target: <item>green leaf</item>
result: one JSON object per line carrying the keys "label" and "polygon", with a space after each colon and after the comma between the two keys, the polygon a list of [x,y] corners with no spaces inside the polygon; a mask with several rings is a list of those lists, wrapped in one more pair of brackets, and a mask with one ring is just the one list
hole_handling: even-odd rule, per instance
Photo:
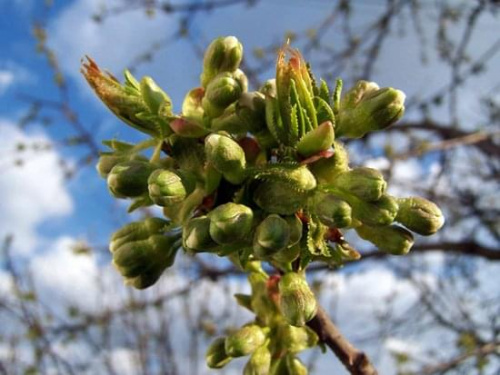
{"label": "green leaf", "polygon": [[322,79],[320,80],[320,84],[318,96],[321,98],[327,103],[330,101],[330,91],[328,86],[326,82]]}

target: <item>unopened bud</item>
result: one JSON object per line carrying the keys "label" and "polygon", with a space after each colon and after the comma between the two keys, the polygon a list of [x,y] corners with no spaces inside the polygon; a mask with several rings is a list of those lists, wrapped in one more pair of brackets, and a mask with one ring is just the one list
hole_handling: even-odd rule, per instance
{"label": "unopened bud", "polygon": [[126,243],[144,240],[153,235],[157,235],[165,233],[168,229],[169,225],[168,221],[158,218],[148,218],[142,221],[133,222],[126,225],[113,234],[110,241],[110,251],[113,252],[117,250],[121,246]]}
{"label": "unopened bud", "polygon": [[316,128],[310,131],[301,138],[297,145],[297,152],[304,157],[308,157],[313,155],[321,151],[327,150],[331,147],[334,140],[334,133],[333,124],[328,121],[323,123]]}
{"label": "unopened bud", "polygon": [[288,371],[289,374],[298,375],[307,375],[308,373],[307,367],[297,358],[296,358],[291,355],[290,354],[287,358],[286,362]]}
{"label": "unopened bud", "polygon": [[334,154],[329,158],[323,158],[311,164],[309,167],[311,171],[314,175],[318,181],[319,185],[330,185],[334,183],[337,175],[348,170],[349,157],[346,149],[339,142],[335,141],[334,143]]}
{"label": "unopened bud", "polygon": [[267,346],[261,346],[253,352],[249,360],[245,366],[243,371],[243,375],[268,375],[269,373],[271,362],[271,354]]}
{"label": "unopened bud", "polygon": [[346,202],[330,194],[324,194],[318,194],[315,200],[315,207],[314,211],[322,223],[330,227],[343,228],[350,226],[352,221],[352,209]]}
{"label": "unopened bud", "polygon": [[221,131],[225,131],[232,134],[246,134],[248,130],[244,124],[236,113],[236,106],[234,103],[227,107],[224,111],[219,117],[212,119],[210,126],[213,131],[217,132]]}
{"label": "unopened bud", "polygon": [[225,341],[225,349],[227,354],[232,357],[239,357],[248,355],[255,351],[258,348],[263,345],[266,339],[266,335],[263,329],[259,326],[255,324],[251,324],[243,327],[237,331],[228,336]]}
{"label": "unopened bud", "polygon": [[226,71],[231,72],[236,70],[240,65],[243,54],[243,48],[238,39],[233,36],[226,37],[220,37],[216,39],[210,44],[205,53],[203,63],[203,72],[201,78],[202,86],[206,87],[211,80],[218,74]]}
{"label": "unopened bud", "polygon": [[355,228],[360,237],[376,245],[379,250],[394,255],[404,255],[409,252],[414,242],[412,234],[407,230],[398,226],[388,226],[374,227],[366,225],[363,225]]}
{"label": "unopened bud", "polygon": [[273,214],[268,216],[260,223],[255,232],[253,248],[256,255],[260,258],[266,258],[283,249],[288,245],[290,238],[290,229],[286,220],[275,214]]}
{"label": "unopened bud", "polygon": [[445,218],[437,205],[430,201],[420,197],[410,197],[406,198],[398,199],[399,208],[396,220],[412,231],[422,235],[431,235],[437,232],[443,225]]}
{"label": "unopened bud", "polygon": [[386,190],[387,186],[382,174],[376,169],[364,167],[360,167],[352,170],[341,173],[335,178],[334,186],[343,190],[348,193],[356,196],[362,200],[369,202],[379,200]]}
{"label": "unopened bud", "polygon": [[232,73],[225,72],[218,75],[213,79],[207,87],[202,103],[203,109],[210,117],[214,118],[222,114],[225,108],[239,99],[243,91],[241,84],[234,76]]}
{"label": "unopened bud", "polygon": [[271,181],[269,180],[260,182],[254,191],[253,198],[257,205],[268,213],[273,213],[283,215],[292,215],[306,205],[308,197],[308,192],[291,189],[289,185],[285,182],[279,181]]}
{"label": "unopened bud", "polygon": [[208,251],[212,249],[218,245],[212,238],[209,231],[210,225],[210,219],[205,216],[201,216],[194,218],[190,219],[183,227],[183,244],[184,248],[197,252],[201,252]]}
{"label": "unopened bud", "polygon": [[280,300],[280,305],[281,311],[289,324],[298,327],[302,327],[316,315],[317,309],[317,304],[315,296],[309,287],[304,277],[294,272],[289,272],[282,276],[279,282]]}
{"label": "unopened bud", "polygon": [[290,325],[286,325],[283,329],[283,333],[282,340],[286,347],[289,352],[293,353],[297,353],[312,347],[316,346],[318,342],[318,337],[316,333],[306,326],[302,327],[295,327]]}
{"label": "unopened bud", "polygon": [[220,172],[221,172],[226,179],[233,184],[240,184],[245,178],[245,173],[246,161],[244,151],[239,144],[226,135],[212,134],[205,139],[205,148],[207,160]]}
{"label": "unopened bud", "polygon": [[[173,171],[161,169],[157,169],[148,177],[148,185],[149,195],[155,204],[162,206],[168,206],[180,202],[185,199],[185,197],[193,191],[195,187],[195,178],[186,173],[181,174]],[[185,178],[181,178],[183,174]]]}
{"label": "unopened bud", "polygon": [[253,214],[252,210],[247,206],[230,202],[219,206],[209,213],[210,223],[210,234],[214,241],[222,245],[233,243],[241,239],[246,237],[252,228]]}
{"label": "unopened bud", "polygon": [[156,168],[149,162],[134,160],[116,164],[111,170],[107,178],[108,187],[113,196],[118,198],[137,197],[147,192],[148,188],[148,184],[147,182],[150,175]]}
{"label": "unopened bud", "polygon": [[236,112],[241,121],[244,123],[245,128],[250,130],[252,133],[256,133],[266,128],[265,117],[265,96],[259,92],[244,92],[240,98],[236,105]]}
{"label": "unopened bud", "polygon": [[206,128],[200,125],[196,122],[188,119],[178,118],[171,121],[169,125],[173,132],[178,135],[182,137],[191,138],[201,138],[209,133],[209,129]]}
{"label": "unopened bud", "polygon": [[390,225],[394,220],[398,211],[398,205],[396,199],[388,195],[384,195],[378,200],[374,202],[367,202],[349,194],[336,194],[340,192],[335,192],[335,195],[339,195],[344,200],[348,202],[352,209],[352,217],[368,225],[377,226]]}
{"label": "unopened bud", "polygon": [[212,342],[208,348],[205,357],[208,368],[218,369],[223,367],[233,359],[227,355],[225,348],[225,337],[219,337]]}

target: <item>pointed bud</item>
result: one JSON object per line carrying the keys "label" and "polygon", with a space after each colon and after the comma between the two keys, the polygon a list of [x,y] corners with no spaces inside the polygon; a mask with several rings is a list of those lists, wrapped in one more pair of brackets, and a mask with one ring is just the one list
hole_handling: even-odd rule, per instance
{"label": "pointed bud", "polygon": [[289,272],[282,276],[279,282],[280,300],[280,305],[281,311],[289,324],[294,326],[301,327],[303,326],[315,316],[317,311],[317,303],[314,294],[310,289],[304,277],[294,272]]}
{"label": "pointed bud", "polygon": [[220,37],[216,39],[210,44],[205,53],[203,63],[203,72],[201,76],[201,82],[203,87],[206,87],[213,78],[218,74],[225,71],[232,72],[238,68],[241,62],[243,54],[243,48],[238,39],[233,36],[229,36],[227,37]]}
{"label": "pointed bud", "polygon": [[168,206],[183,201],[187,195],[193,191],[196,183],[194,177],[186,173],[181,174],[173,171],[162,169],[157,169],[148,177],[148,189],[151,200],[156,204],[160,206]]}
{"label": "pointed bud", "polygon": [[330,194],[320,193],[315,198],[315,202],[314,211],[322,223],[330,227],[343,228],[350,226],[352,221],[352,209],[346,202]]}
{"label": "pointed bud", "polygon": [[148,188],[148,184],[147,182],[150,175],[156,168],[148,162],[134,160],[116,164],[111,170],[107,178],[108,187],[112,195],[118,198],[137,197],[147,193]]}
{"label": "pointed bud", "polygon": [[334,154],[329,158],[325,158],[321,159],[316,162],[312,163],[309,167],[311,171],[314,175],[318,181],[319,185],[330,185],[334,183],[337,175],[348,170],[349,157],[347,151],[341,143],[334,141]]}
{"label": "pointed bud", "polygon": [[270,370],[271,360],[271,354],[267,346],[262,346],[255,350],[251,356],[249,360],[245,366],[243,371],[243,375],[268,375]]}
{"label": "pointed bud", "polygon": [[409,252],[414,242],[412,234],[404,228],[397,226],[390,226],[374,227],[366,225],[364,225],[354,228],[360,237],[376,245],[379,250],[394,255],[404,255]]}
{"label": "pointed bud", "polygon": [[373,82],[359,81],[345,96],[342,100],[340,106],[340,111],[336,127],[336,132],[337,136],[345,136],[351,138],[360,138],[368,132],[373,131],[381,130],[393,124],[403,116],[405,95],[402,91],[391,88],[385,88],[379,89],[377,85]]}
{"label": "pointed bud", "polygon": [[336,187],[341,189],[348,193],[356,196],[361,200],[369,202],[379,200],[386,190],[387,184],[382,175],[378,170],[372,168],[360,167],[342,173],[337,176],[333,185]]}
{"label": "pointed bud", "polygon": [[118,248],[126,243],[145,240],[151,236],[163,234],[169,229],[169,222],[159,218],[148,218],[142,221],[133,222],[126,225],[113,234],[110,241],[110,252],[115,252]]}
{"label": "pointed bud", "polygon": [[246,237],[251,232],[253,217],[253,211],[248,207],[243,205],[230,202],[219,206],[209,213],[210,223],[210,234],[214,241],[222,245],[233,243]]}
{"label": "pointed bud", "polygon": [[232,358],[227,355],[225,348],[225,337],[219,337],[212,342],[208,348],[205,357],[208,368],[216,369],[223,368],[226,364],[230,362]]}
{"label": "pointed bud", "polygon": [[420,197],[411,197],[407,198],[398,199],[399,209],[396,220],[412,231],[422,235],[431,235],[437,232],[444,225],[444,217],[441,211],[437,205],[430,201]]}
{"label": "pointed bud", "polygon": [[302,327],[296,327],[289,325],[284,325],[283,332],[282,341],[286,346],[287,350],[292,353],[297,353],[312,347],[316,346],[318,343],[318,337],[316,333],[306,326]]}
{"label": "pointed bud", "polygon": [[298,153],[304,157],[308,157],[313,155],[321,151],[327,150],[331,147],[334,140],[334,133],[333,124],[328,121],[323,123],[316,128],[311,130],[301,138],[297,145],[297,149]]}
{"label": "pointed bud", "polygon": [[96,168],[98,172],[101,177],[106,178],[114,166],[122,162],[129,160],[129,157],[126,155],[117,155],[113,153],[102,153],[99,157],[98,164],[97,162]]}
{"label": "pointed bud", "polygon": [[263,345],[266,339],[266,335],[263,329],[259,326],[255,324],[251,324],[246,326],[245,326],[228,336],[225,341],[225,349],[227,354],[232,357],[239,357],[248,355],[255,351],[258,348]]}
{"label": "pointed bud", "polygon": [[218,75],[213,79],[207,87],[204,98],[202,100],[202,105],[206,114],[213,118],[220,116],[223,112],[225,108],[239,99],[243,91],[243,88],[240,81],[237,80],[232,73],[225,72]]}
{"label": "pointed bud", "polygon": [[207,160],[220,172],[221,172],[226,179],[233,184],[241,184],[245,178],[245,171],[246,163],[245,154],[240,145],[229,137],[217,134],[210,134],[205,140],[205,148]]}
{"label": "pointed bud", "polygon": [[290,229],[286,220],[277,215],[273,214],[266,217],[258,226],[255,233],[253,247],[255,255],[260,258],[264,259],[283,249],[288,245],[290,238]]}
{"label": "pointed bud", "polygon": [[206,216],[202,216],[190,219],[183,227],[183,246],[186,250],[190,250],[196,252],[205,252],[210,250],[214,248],[218,245],[212,238],[209,231],[210,225],[210,219]]}
{"label": "pointed bud", "polygon": [[352,214],[353,218],[358,220],[365,224],[375,226],[382,226],[391,224],[394,220],[398,211],[398,205],[396,199],[388,195],[384,195],[378,200],[374,202],[367,202],[360,199],[353,195],[347,194],[341,191],[335,191],[335,195],[348,202],[352,209]]}
{"label": "pointed bud", "polygon": [[149,108],[151,113],[155,114],[159,114],[161,109],[163,109],[165,114],[170,115],[172,114],[172,105],[171,100],[167,94],[158,86],[152,78],[146,76],[141,79],[140,85],[140,89],[142,97],[144,101]]}

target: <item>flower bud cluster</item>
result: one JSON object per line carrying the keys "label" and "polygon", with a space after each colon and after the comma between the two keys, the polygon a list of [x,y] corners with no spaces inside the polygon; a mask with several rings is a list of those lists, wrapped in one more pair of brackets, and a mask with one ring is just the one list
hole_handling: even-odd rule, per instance
{"label": "flower bud cluster", "polygon": [[[305,348],[299,341],[315,342],[305,324],[315,316],[317,308],[316,300],[303,274],[311,261],[321,261],[334,266],[359,258],[360,254],[342,237],[345,231],[354,229],[360,237],[373,243],[379,250],[396,255],[406,254],[414,243],[412,232],[431,236],[445,223],[442,213],[434,203],[419,197],[396,198],[387,193],[387,182],[379,171],[367,167],[350,168],[348,153],[339,138],[359,138],[369,132],[381,130],[395,123],[404,113],[404,93],[392,88],[381,88],[373,82],[360,81],[342,96],[340,79],[332,93],[326,81],[316,80],[299,52],[286,45],[278,54],[275,79],[269,80],[257,91],[249,91],[247,77],[240,67],[243,54],[243,47],[235,37],[222,37],[212,41],[205,54],[199,86],[186,93],[180,114],[174,114],[169,96],[148,76],[138,81],[126,71],[124,85],[111,75],[103,73],[90,58],[83,66],[83,73],[96,93],[118,118],[152,138],[134,145],[114,140],[105,142],[111,150],[102,154],[97,165],[98,173],[107,180],[109,190],[114,197],[133,200],[129,210],[154,205],[162,207],[164,218],[153,218],[127,225],[113,235],[110,247],[114,263],[127,282],[138,288],[151,286],[173,262],[177,249],[182,248],[190,254],[206,252],[228,257],[248,273],[253,295],[237,299],[256,314],[256,321],[222,339],[217,339],[206,354],[209,367],[219,368],[235,357],[251,355],[245,374],[288,373],[305,373],[305,368],[293,354]],[[250,266],[261,261],[267,262],[283,274],[277,280]],[[143,152],[153,147],[152,157],[147,158]]]}

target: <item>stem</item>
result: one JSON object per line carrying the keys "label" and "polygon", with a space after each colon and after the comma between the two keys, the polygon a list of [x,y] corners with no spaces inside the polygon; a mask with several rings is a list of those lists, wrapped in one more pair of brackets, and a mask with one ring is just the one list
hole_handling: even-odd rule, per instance
{"label": "stem", "polygon": [[377,371],[370,361],[367,355],[353,346],[340,332],[331,320],[325,310],[318,306],[318,310],[316,316],[306,324],[314,331],[315,331],[321,341],[328,346],[342,363],[351,375],[378,375]]}

